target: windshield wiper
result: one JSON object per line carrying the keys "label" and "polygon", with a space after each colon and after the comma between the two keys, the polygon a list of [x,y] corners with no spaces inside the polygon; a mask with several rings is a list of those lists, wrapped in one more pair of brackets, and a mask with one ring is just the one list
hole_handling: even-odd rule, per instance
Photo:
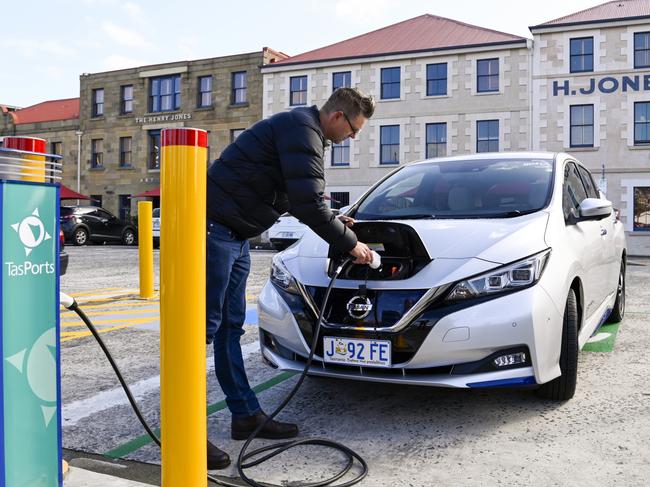
{"label": "windshield wiper", "polygon": [[532,213],[538,210],[527,210],[523,211],[519,210],[511,210],[511,211],[495,214],[487,215],[488,217],[497,218],[511,218],[520,216]]}
{"label": "windshield wiper", "polygon": [[400,220],[405,219],[403,220],[412,219],[435,219],[437,215],[431,214],[410,214],[408,215],[403,215],[392,217],[386,218],[389,219],[398,219]]}

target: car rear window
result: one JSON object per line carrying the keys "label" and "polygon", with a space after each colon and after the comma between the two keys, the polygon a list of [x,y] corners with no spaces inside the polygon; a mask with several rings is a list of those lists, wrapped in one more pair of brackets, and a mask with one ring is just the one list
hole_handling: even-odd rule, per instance
{"label": "car rear window", "polygon": [[73,208],[67,207],[61,207],[60,210],[60,216],[62,217],[72,215],[74,211]]}
{"label": "car rear window", "polygon": [[552,190],[553,159],[471,159],[433,162],[408,166],[392,175],[378,185],[361,201],[355,214],[355,218],[364,220],[383,219],[458,218],[498,218],[513,217],[540,210],[548,204]]}

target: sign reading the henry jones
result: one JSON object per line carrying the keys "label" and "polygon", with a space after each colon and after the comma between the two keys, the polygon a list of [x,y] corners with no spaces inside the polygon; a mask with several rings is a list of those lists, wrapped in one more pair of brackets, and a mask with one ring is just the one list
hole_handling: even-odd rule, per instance
{"label": "sign reading the henry jones", "polygon": [[60,428],[59,408],[60,396],[58,361],[58,292],[57,279],[58,259],[56,242],[58,238],[57,221],[58,194],[55,186],[46,184],[9,182],[0,182],[0,227],[2,232],[0,261],[2,265],[0,329],[2,356],[0,369],[0,487],[19,486],[55,487],[61,485]]}
{"label": "sign reading the henry jones", "polygon": [[139,117],[135,117],[135,122],[138,123],[144,124],[175,121],[188,120],[192,118],[192,114],[188,113],[178,113],[174,114],[162,115]]}
{"label": "sign reading the henry jones", "polygon": [[558,96],[559,94],[568,95],[589,95],[597,92],[605,94],[610,94],[616,92],[626,92],[631,91],[635,92],[642,91],[650,91],[650,74],[642,75],[626,76],[616,77],[610,76],[599,78],[589,78],[585,86],[581,82],[579,87],[570,84],[570,80],[554,81],[552,86],[553,92],[553,96]]}

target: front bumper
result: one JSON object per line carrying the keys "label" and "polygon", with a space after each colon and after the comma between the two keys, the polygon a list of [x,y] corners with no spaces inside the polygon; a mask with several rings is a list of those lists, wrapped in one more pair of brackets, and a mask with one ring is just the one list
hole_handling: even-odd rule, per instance
{"label": "front bumper", "polygon": [[[532,385],[546,382],[560,375],[559,358],[562,317],[551,299],[541,286],[537,285],[508,295],[456,306],[444,306],[427,310],[404,329],[396,332],[383,332],[379,330],[338,330],[333,326],[321,331],[311,373],[317,375],[373,381],[451,387],[487,387]],[[260,295],[258,305],[262,352],[265,359],[271,365],[284,370],[302,371],[313,335],[307,331],[314,323],[307,310],[297,309],[295,299],[303,298],[286,294],[267,282]],[[392,365],[390,369],[328,364],[321,359],[323,335],[362,338],[390,339],[393,345]],[[529,360],[523,365],[501,369],[486,365],[492,357],[515,351],[525,351]]]}

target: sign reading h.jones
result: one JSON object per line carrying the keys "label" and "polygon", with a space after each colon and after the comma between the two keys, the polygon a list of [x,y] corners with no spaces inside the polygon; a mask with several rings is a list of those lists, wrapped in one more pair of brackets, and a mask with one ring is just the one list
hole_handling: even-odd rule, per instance
{"label": "sign reading h.jones", "polygon": [[553,81],[553,96],[558,96],[558,94],[569,95],[589,95],[597,91],[604,94],[610,94],[615,92],[642,91],[650,91],[650,74],[645,75],[625,76],[619,77],[608,76],[599,79],[595,78],[589,78],[587,86],[580,87],[570,86],[570,80]]}

